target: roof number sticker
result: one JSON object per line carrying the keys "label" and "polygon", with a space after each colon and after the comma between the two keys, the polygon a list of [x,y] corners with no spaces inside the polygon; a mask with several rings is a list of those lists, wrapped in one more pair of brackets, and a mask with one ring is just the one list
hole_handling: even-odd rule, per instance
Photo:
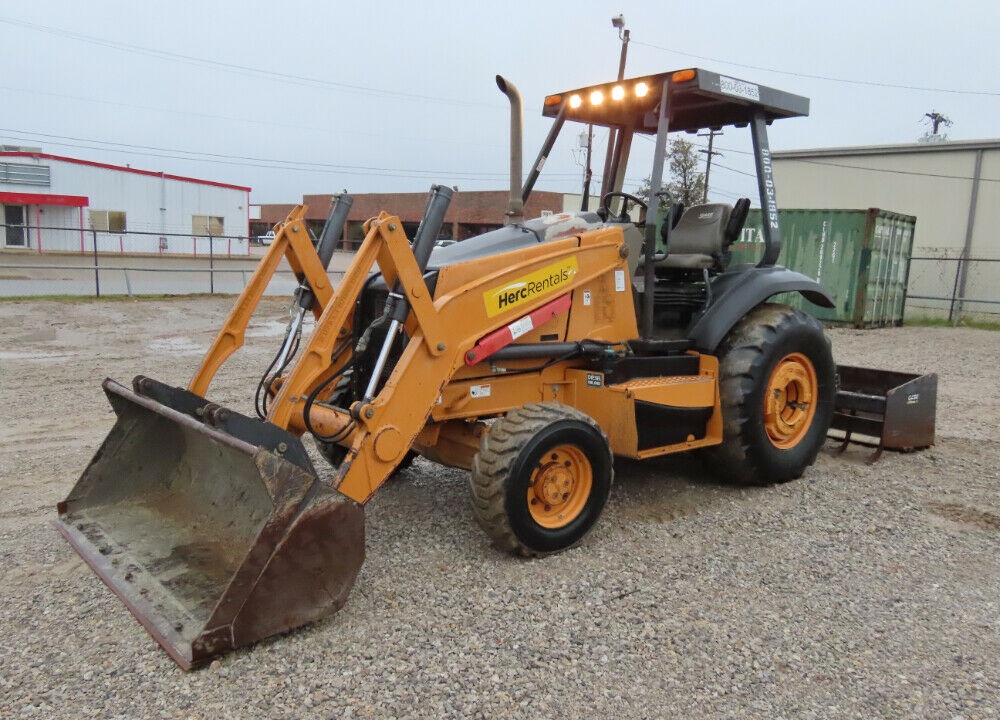
{"label": "roof number sticker", "polygon": [[756,101],[760,101],[759,85],[725,76],[720,76],[720,89],[723,93]]}

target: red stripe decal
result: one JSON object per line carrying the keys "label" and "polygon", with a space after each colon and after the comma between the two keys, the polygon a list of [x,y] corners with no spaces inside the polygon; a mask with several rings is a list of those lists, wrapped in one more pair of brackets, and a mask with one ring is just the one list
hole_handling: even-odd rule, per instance
{"label": "red stripe decal", "polygon": [[465,361],[467,365],[473,365],[485,359],[500,349],[512,343],[518,338],[541,326],[553,318],[567,311],[571,305],[571,294],[567,293],[563,295],[482,338],[473,349],[466,353]]}

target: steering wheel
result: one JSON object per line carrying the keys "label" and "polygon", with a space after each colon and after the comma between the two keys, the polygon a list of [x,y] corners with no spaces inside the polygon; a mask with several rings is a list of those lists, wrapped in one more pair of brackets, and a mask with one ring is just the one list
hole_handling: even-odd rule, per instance
{"label": "steering wheel", "polygon": [[644,211],[647,210],[647,203],[642,199],[634,195],[624,192],[617,192],[613,191],[605,194],[602,198],[601,203],[601,207],[605,212],[607,217],[611,217],[612,213],[610,207],[611,200],[617,197],[623,198],[624,202],[622,208],[622,215],[617,217],[632,221],[627,212],[629,203],[640,206]]}

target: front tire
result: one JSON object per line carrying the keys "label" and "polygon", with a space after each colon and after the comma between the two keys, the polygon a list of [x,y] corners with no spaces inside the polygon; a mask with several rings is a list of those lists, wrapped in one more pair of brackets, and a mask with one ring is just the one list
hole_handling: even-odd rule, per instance
{"label": "front tire", "polygon": [[606,503],[613,479],[613,460],[607,438],[595,421],[580,411],[558,403],[529,404],[512,410],[494,424],[481,440],[480,449],[474,459],[470,482],[475,517],[499,549],[527,557],[537,557],[561,551],[579,543],[597,521]]}
{"label": "front tire", "polygon": [[723,444],[705,450],[705,457],[718,475],[737,484],[758,485],[785,482],[799,477],[814,461],[825,440],[832,416],[835,393],[835,367],[829,342],[820,323],[813,317],[787,306],[769,303],[758,306],[740,321],[725,338],[719,348],[720,391],[723,419]]}

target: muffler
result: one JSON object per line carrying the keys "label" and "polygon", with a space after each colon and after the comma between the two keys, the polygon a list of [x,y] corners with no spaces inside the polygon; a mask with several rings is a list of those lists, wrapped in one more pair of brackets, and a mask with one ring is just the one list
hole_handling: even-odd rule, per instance
{"label": "muffler", "polygon": [[131,390],[109,379],[102,383],[118,421],[66,499],[59,504],[57,526],[70,543],[180,666],[188,670],[228,651],[329,615],[344,606],[364,559],[364,516],[362,507],[319,480],[300,440],[282,429],[213,404],[195,394],[139,376]]}

